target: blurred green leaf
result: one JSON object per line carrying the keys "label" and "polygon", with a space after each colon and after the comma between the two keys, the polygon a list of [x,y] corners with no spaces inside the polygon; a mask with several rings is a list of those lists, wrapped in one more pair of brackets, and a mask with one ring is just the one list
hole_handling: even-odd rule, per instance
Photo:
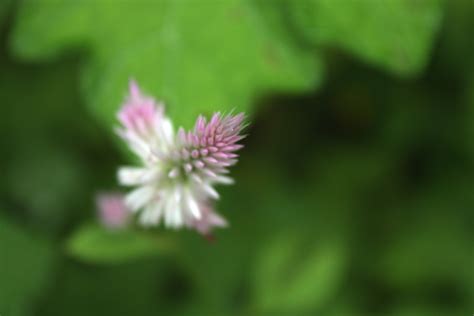
{"label": "blurred green leaf", "polygon": [[[409,303],[431,302],[428,311],[438,309],[440,315],[459,315],[453,311],[462,311],[469,312],[473,291],[474,262],[472,243],[471,215],[474,204],[472,177],[468,176],[464,178],[458,174],[449,176],[445,175],[449,172],[446,167],[445,174],[429,184],[425,184],[416,195],[386,212],[381,219],[375,220],[383,237],[378,243],[379,257],[364,256],[364,264],[371,276],[377,276],[378,282],[383,282],[392,292],[399,293],[399,301],[405,300]],[[396,311],[393,315],[405,315]],[[412,315],[408,309],[406,315]],[[414,310],[413,315],[417,315]]]}
{"label": "blurred green leaf", "polygon": [[49,233],[60,228],[71,214],[71,203],[86,185],[84,167],[76,157],[58,146],[47,144],[31,144],[26,148],[17,148],[19,157],[13,161],[7,170],[5,176],[10,194],[13,198],[25,205],[31,222]]}
{"label": "blurred green leaf", "polygon": [[473,236],[469,225],[466,221],[466,214],[470,212],[474,206],[474,199],[471,194],[473,187],[471,179],[465,182],[456,177],[456,185],[451,184],[449,180],[445,178],[441,185],[435,185],[413,202],[398,209],[390,210],[399,217],[403,213],[414,214],[409,217],[400,217],[408,221],[397,229],[393,239],[385,243],[378,272],[383,275],[383,279],[392,286],[406,290],[441,283],[468,285],[465,290],[469,290],[469,280],[473,277],[474,256],[472,254],[472,244]]}
{"label": "blurred green leaf", "polygon": [[36,303],[48,282],[53,262],[53,255],[51,246],[45,241],[34,235],[28,233],[7,220],[0,217],[0,314],[12,316],[29,315],[32,311],[33,305]]}
{"label": "blurred green leaf", "polygon": [[419,304],[418,305],[414,304],[415,305],[406,305],[398,306],[391,312],[386,315],[393,316],[432,316],[443,315],[458,316],[468,315],[472,314],[468,311],[462,311],[443,308],[442,309],[427,305],[423,306]]}
{"label": "blurred green leaf", "polygon": [[474,47],[471,34],[474,32],[474,2],[471,0],[458,0],[456,1],[446,1],[445,10],[445,17],[443,23],[442,35],[438,47],[440,53],[439,57],[444,76],[449,76],[451,80],[461,79],[464,80],[472,74],[465,70],[474,67],[474,58],[465,58],[465,56],[473,56],[474,52]]}
{"label": "blurred green leaf", "polygon": [[441,0],[423,0],[419,1],[403,0],[303,0],[301,1],[288,1],[292,20],[306,41],[318,45],[332,45],[340,47],[370,63],[383,67],[396,74],[403,75],[412,75],[421,71],[429,59],[431,47],[441,21],[442,15]]}
{"label": "blurred green leaf", "polygon": [[400,233],[400,238],[394,244],[388,245],[381,269],[384,273],[384,279],[392,284],[406,288],[414,288],[432,283],[449,281],[454,282],[463,282],[473,273],[471,271],[474,260],[469,252],[472,248],[466,233],[461,231],[462,225],[454,226],[445,219],[442,222],[447,225],[440,231],[441,223],[427,219],[422,228],[418,227]]}
{"label": "blurred green leaf", "polygon": [[92,2],[44,1],[24,1],[21,5],[11,41],[11,47],[16,55],[29,60],[51,59],[72,48],[83,46],[91,53],[82,74],[82,90],[92,110],[102,120],[110,124],[115,118],[114,114],[126,93],[128,79],[134,77],[142,84],[145,90],[151,92],[168,104],[171,115],[178,124],[190,126],[198,113],[207,113],[218,110],[247,110],[254,96],[271,90],[302,91],[312,87],[319,74],[313,55],[293,47],[289,38],[274,30],[274,25],[265,22],[259,9],[250,1],[241,0],[223,1],[143,1],[114,3],[106,0]]}
{"label": "blurred green leaf", "polygon": [[339,242],[327,242],[316,247],[310,242],[304,242],[299,238],[295,238],[296,234],[285,234],[278,238],[274,238],[269,246],[260,254],[256,269],[256,306],[258,310],[267,311],[297,311],[320,308],[331,299],[341,284],[345,268],[346,255],[342,246]]}
{"label": "blurred green leaf", "polygon": [[127,230],[108,230],[99,226],[90,224],[84,226],[74,233],[67,243],[67,250],[73,256],[84,261],[94,263],[120,263],[165,253],[169,253],[172,246],[169,240],[159,238],[142,232]]}
{"label": "blurred green leaf", "polygon": [[144,260],[140,260],[124,264],[110,265],[101,265],[85,264],[76,260],[62,260],[57,268],[58,278],[49,291],[48,295],[41,303],[35,315],[62,316],[66,314],[70,316],[121,315],[171,315],[167,309],[170,303],[165,293],[166,287],[165,281],[170,272],[168,268],[161,258],[148,258]]}
{"label": "blurred green leaf", "polygon": [[13,0],[4,0],[0,1],[0,26],[3,24],[1,23],[3,19],[7,14],[9,9],[10,9],[11,5],[13,2]]}
{"label": "blurred green leaf", "polygon": [[[66,225],[89,214],[84,209],[91,209],[92,200],[91,196],[98,187],[105,187],[100,181],[105,178],[107,184],[114,180],[110,176],[120,158],[107,137],[109,136],[82,106],[77,90],[77,67],[73,60],[69,60],[41,65],[26,65],[17,63],[0,51],[0,98],[3,104],[0,108],[0,133],[9,137],[0,137],[0,147],[5,149],[0,156],[0,164],[4,167],[3,180],[0,184],[0,191],[7,202],[5,209],[15,209],[15,215],[50,236],[63,234]],[[24,93],[26,85],[28,92]]]}
{"label": "blurred green leaf", "polygon": [[468,109],[468,115],[466,116],[467,120],[466,124],[467,128],[467,139],[469,139],[470,151],[474,158],[474,65],[471,71],[471,77],[466,87],[465,96]]}

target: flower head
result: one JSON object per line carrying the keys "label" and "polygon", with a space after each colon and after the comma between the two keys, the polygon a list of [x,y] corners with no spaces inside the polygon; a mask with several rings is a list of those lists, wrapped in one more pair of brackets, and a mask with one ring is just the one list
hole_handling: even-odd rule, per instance
{"label": "flower head", "polygon": [[125,204],[131,211],[140,213],[139,222],[145,226],[158,225],[162,220],[166,226],[172,228],[191,227],[204,234],[208,234],[213,226],[222,227],[227,225],[226,221],[211,208],[211,200],[219,199],[219,195],[213,186],[217,184],[230,184],[234,181],[227,176],[229,167],[237,162],[237,151],[244,146],[237,143],[244,137],[241,133],[243,128],[244,114],[227,114],[215,113],[209,122],[202,116],[198,116],[194,129],[188,132],[181,128],[175,136],[171,122],[164,114],[164,105],[143,94],[133,80],[130,84],[130,95],[117,115],[122,125],[118,130],[118,134],[125,140],[133,152],[141,159],[142,165],[138,167],[121,167],[118,173],[119,182],[123,185],[137,187],[125,197]]}
{"label": "flower head", "polygon": [[118,114],[118,119],[123,126],[116,131],[127,142],[133,152],[136,154],[145,162],[153,158],[150,151],[153,150],[155,155],[164,155],[168,154],[174,140],[174,135],[172,123],[168,118],[164,117],[164,105],[156,102],[153,98],[143,95],[135,81],[130,81],[130,94]]}

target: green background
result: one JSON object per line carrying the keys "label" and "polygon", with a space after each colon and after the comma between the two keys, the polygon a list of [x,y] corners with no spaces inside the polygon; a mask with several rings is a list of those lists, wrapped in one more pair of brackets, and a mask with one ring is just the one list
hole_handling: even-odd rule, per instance
{"label": "green background", "polygon": [[[474,308],[474,2],[469,0],[256,0],[96,0],[0,0],[0,316],[51,315],[242,315],[405,316],[472,315]],[[237,184],[219,189],[222,195],[217,207],[230,222],[230,228],[216,231],[214,243],[191,231],[139,230],[107,231],[99,225],[94,200],[99,192],[118,190],[115,173],[118,166],[134,160],[113,132],[116,112],[127,93],[127,81],[133,76],[147,92],[164,101],[175,125],[190,128],[197,115],[234,109],[247,112],[250,121],[239,164],[231,170]]]}

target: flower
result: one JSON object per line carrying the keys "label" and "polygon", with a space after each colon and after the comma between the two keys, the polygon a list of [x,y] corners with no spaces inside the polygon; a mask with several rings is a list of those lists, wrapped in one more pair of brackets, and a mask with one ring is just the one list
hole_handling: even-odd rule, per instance
{"label": "flower", "polygon": [[98,213],[100,221],[106,228],[114,230],[119,229],[126,227],[129,222],[129,212],[127,212],[126,207],[124,203],[124,198],[122,194],[118,193],[102,193],[97,196],[96,202],[98,209]]}
{"label": "flower", "polygon": [[140,159],[141,167],[121,167],[118,172],[118,178],[121,185],[136,187],[125,198],[125,204],[132,212],[139,213],[139,223],[144,226],[156,226],[163,220],[166,227],[175,228],[189,227],[207,235],[213,227],[225,227],[228,223],[212,209],[211,202],[220,197],[214,186],[218,184],[233,184],[233,179],[228,176],[228,168],[238,162],[236,151],[244,147],[237,143],[244,138],[241,134],[243,128],[244,114],[228,114],[214,113],[209,122],[202,116],[198,117],[193,130],[187,132],[181,127],[175,136],[171,120],[164,115],[164,105],[147,96],[143,95],[135,81],[130,81],[130,94],[117,116],[122,126],[117,131],[119,135]]}

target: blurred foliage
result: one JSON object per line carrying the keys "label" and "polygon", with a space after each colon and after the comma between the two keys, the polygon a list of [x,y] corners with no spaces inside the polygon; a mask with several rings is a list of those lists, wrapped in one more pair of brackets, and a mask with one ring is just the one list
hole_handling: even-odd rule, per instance
{"label": "blurred foliage", "polygon": [[166,250],[170,248],[169,242],[161,238],[156,238],[134,231],[124,230],[108,231],[99,225],[85,225],[73,235],[66,246],[70,254],[86,262],[99,263],[114,263],[139,259],[148,255],[161,254],[166,253]]}
{"label": "blurred foliage", "polygon": [[7,14],[10,6],[11,6],[11,0],[7,0],[0,2],[0,21],[2,21]]}
{"label": "blurred foliage", "polygon": [[[470,0],[449,1],[423,0],[300,0],[252,1],[248,0],[108,1],[25,0],[0,2],[0,117],[2,178],[0,196],[0,316],[13,315],[319,315],[338,316],[379,315],[399,316],[470,315],[474,309],[474,180],[474,3]],[[113,133],[115,112],[123,99],[129,77],[135,77],[147,91],[164,100],[175,123],[189,127],[198,113],[235,109],[251,113],[251,123],[240,162],[233,171],[237,184],[223,189],[218,206],[232,226],[217,232],[213,243],[190,231],[140,230],[108,231],[98,225],[93,200],[98,191],[115,189],[115,168],[130,158]]]}
{"label": "blurred foliage", "polygon": [[0,247],[1,251],[0,272],[0,278],[2,281],[0,288],[0,305],[3,313],[10,315],[29,315],[33,312],[28,303],[37,300],[39,295],[44,289],[47,283],[51,273],[54,253],[50,244],[43,240],[39,240],[37,236],[33,236],[25,232],[19,227],[0,217]]}
{"label": "blurred foliage", "polygon": [[[311,87],[319,74],[314,64],[311,52],[299,51],[292,46],[291,39],[260,17],[264,14],[251,1],[167,1],[123,2],[119,4],[108,1],[83,2],[27,1],[21,6],[12,41],[12,48],[16,55],[26,59],[48,60],[77,45],[91,53],[82,74],[83,91],[94,112],[109,125],[124,94],[124,89],[130,77],[135,77],[148,89],[159,95],[170,105],[169,110],[175,121],[189,126],[199,113],[232,109],[247,110],[255,93],[272,89],[297,90]],[[202,12],[209,16],[203,24]]]}
{"label": "blurred foliage", "polygon": [[303,0],[301,1],[288,1],[295,26],[307,42],[317,45],[337,45],[349,51],[370,63],[384,67],[393,72],[400,75],[416,74],[426,63],[429,51],[440,22],[442,16],[440,0],[411,1],[407,0],[397,1],[390,0],[386,1],[370,0],[349,1],[341,0]]}
{"label": "blurred foliage", "polygon": [[256,305],[259,309],[273,312],[298,310],[324,306],[327,300],[332,297],[338,288],[343,277],[345,259],[344,257],[345,251],[335,242],[319,245],[317,249],[310,249],[312,242],[298,242],[291,239],[297,237],[298,233],[285,233],[279,238],[273,238],[268,247],[260,254],[261,259],[257,264],[255,276],[257,299]]}

